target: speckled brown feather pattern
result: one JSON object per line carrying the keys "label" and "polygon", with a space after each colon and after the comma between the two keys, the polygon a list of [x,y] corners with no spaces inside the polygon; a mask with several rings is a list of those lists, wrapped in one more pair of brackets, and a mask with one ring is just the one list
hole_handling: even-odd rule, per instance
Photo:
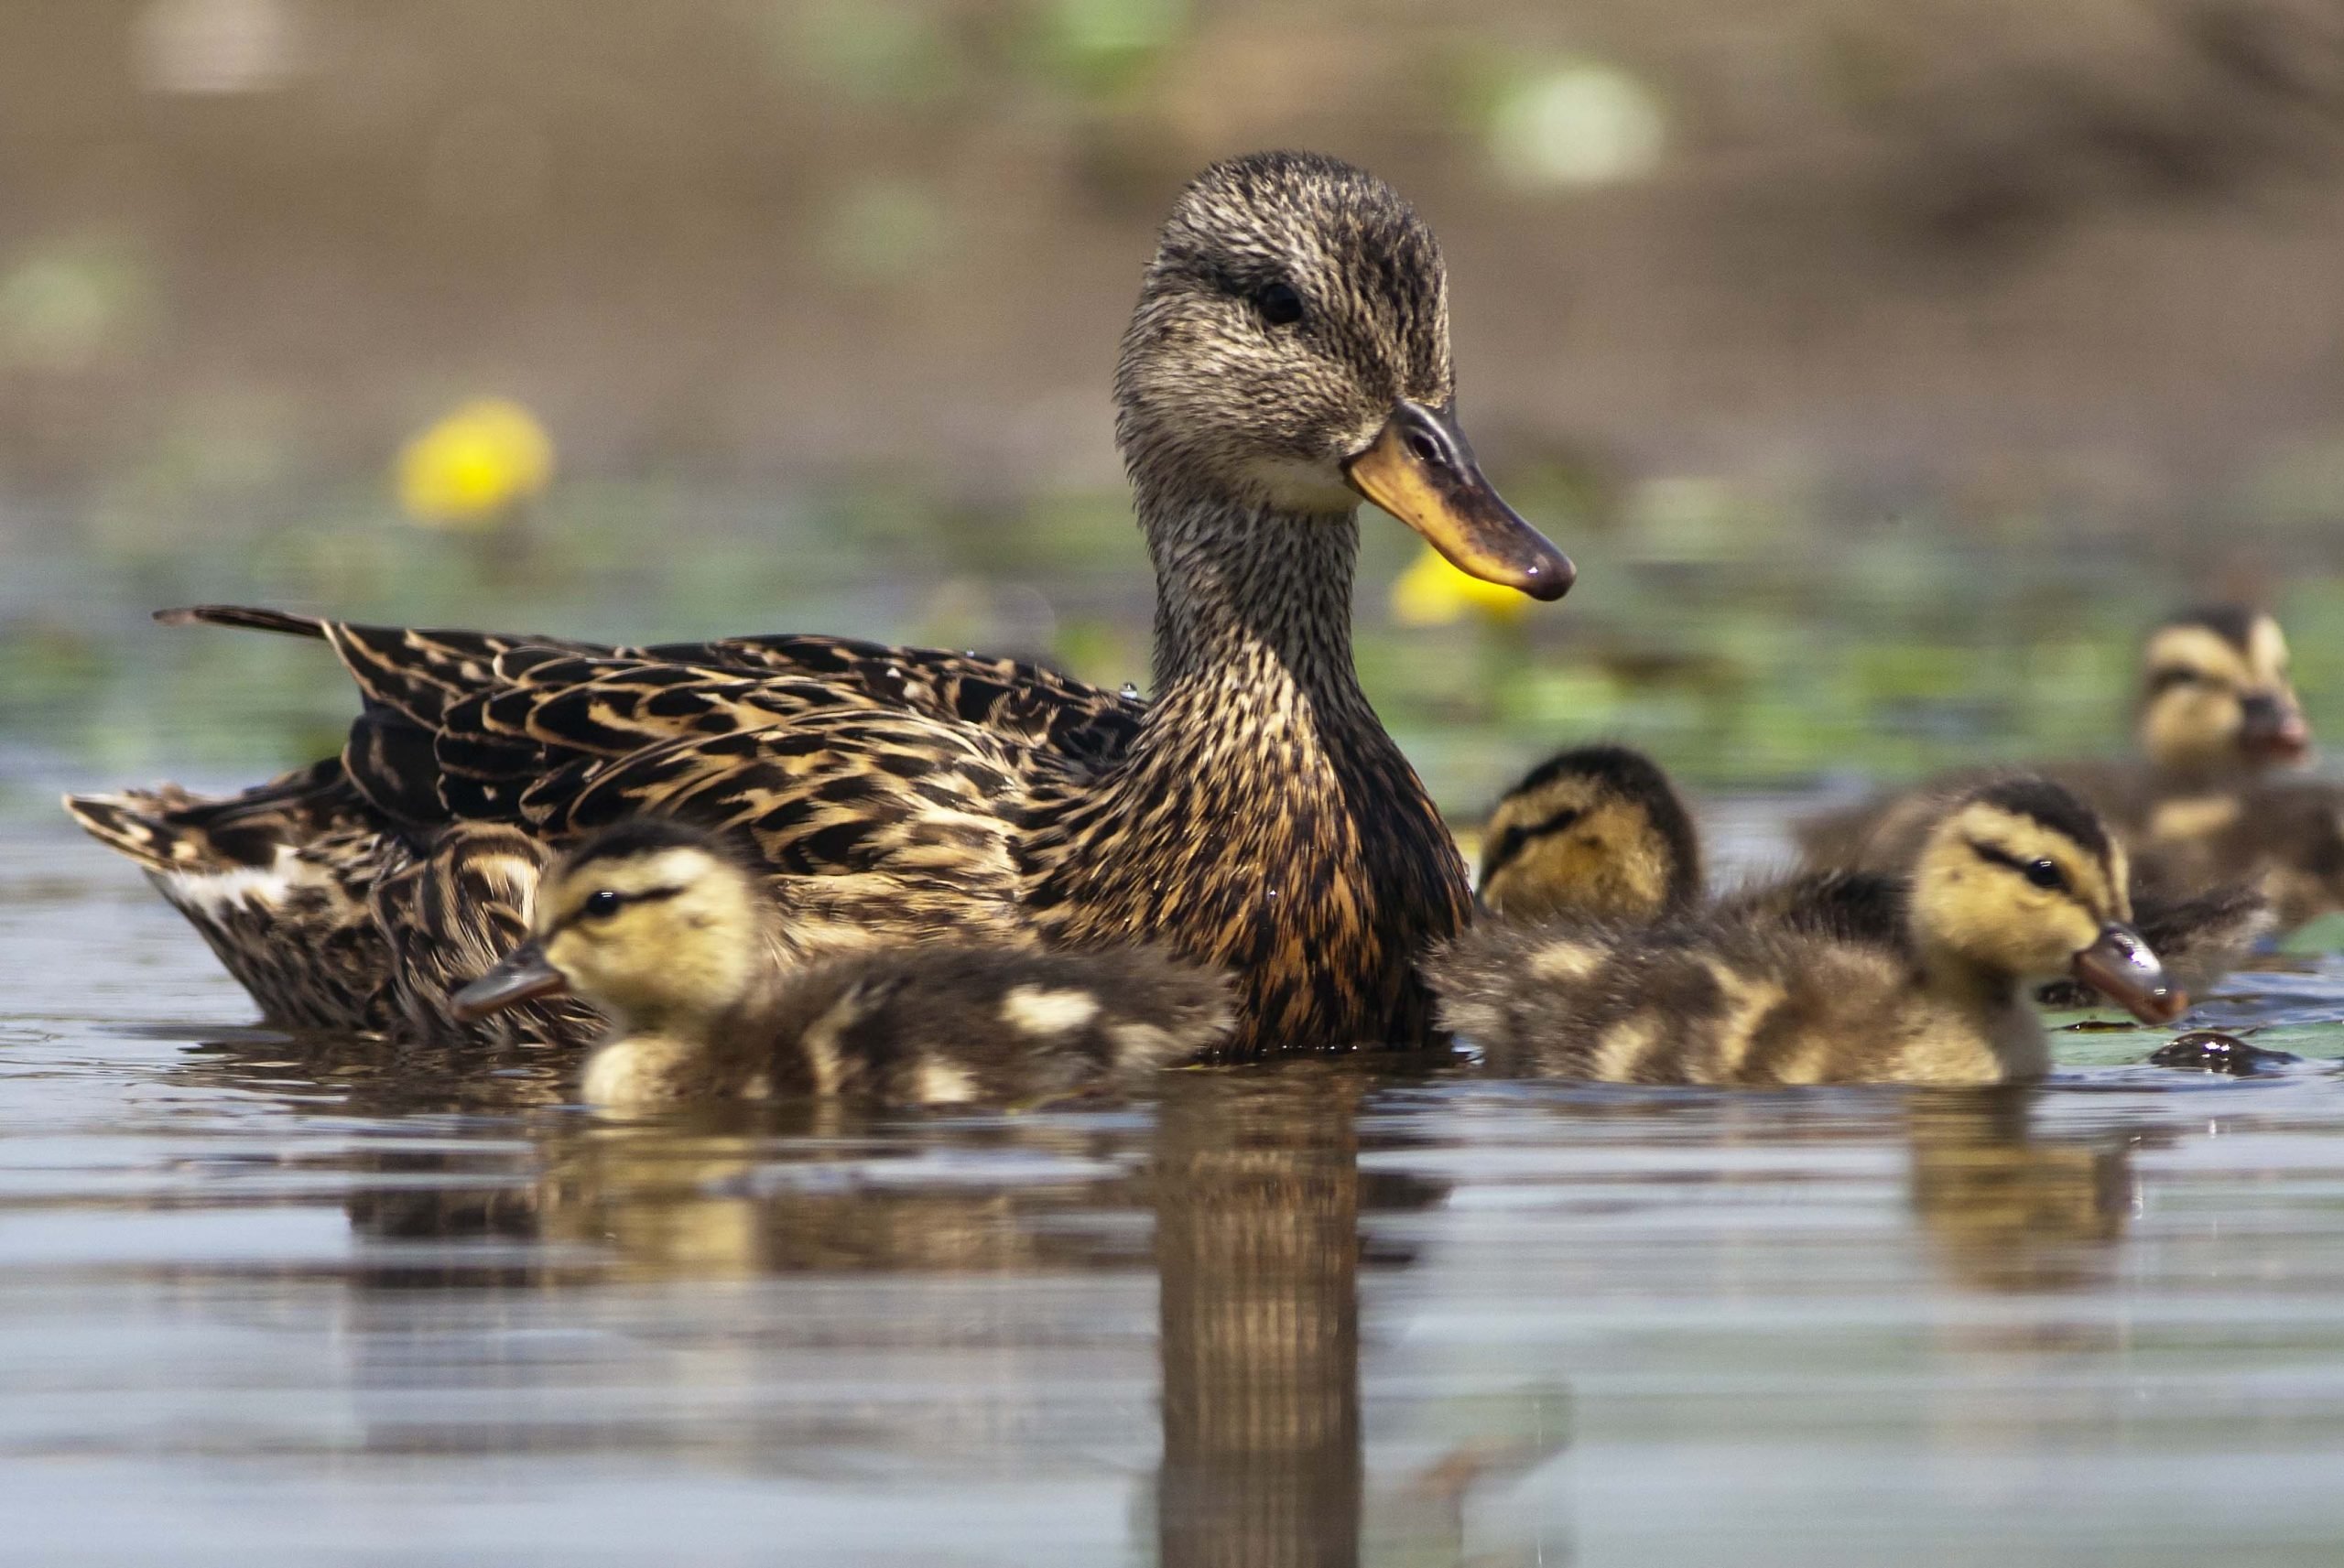
{"label": "speckled brown feather pattern", "polygon": [[205,799],[172,785],[69,800],[69,809],[85,830],[139,864],[164,897],[185,914],[232,974],[274,1022],[298,1028],[377,1032],[396,1026],[398,1006],[390,988],[394,953],[369,904],[370,891],[378,878],[404,868],[412,859],[402,839],[384,832],[335,760],[326,760],[223,800]]}
{"label": "speckled brown feather pattern", "polygon": [[1464,863],[1413,771],[1375,721],[1351,668],[1347,608],[1356,534],[1348,518],[1286,524],[1255,517],[1247,537],[1283,527],[1285,548],[1228,561],[1215,583],[1228,597],[1199,607],[1186,626],[1177,672],[1123,765],[1097,787],[1043,801],[1023,849],[1033,878],[1026,903],[1053,939],[1080,944],[1141,936],[1164,941],[1186,957],[1237,972],[1247,1022],[1227,1049],[1238,1058],[1362,1044],[1416,1044],[1429,1028],[1429,999],[1413,970],[1412,957],[1460,927],[1469,909]]}
{"label": "speckled brown feather pattern", "polygon": [[[357,679],[364,701],[340,767],[374,838],[343,851],[354,890],[417,863],[452,824],[504,823],[552,848],[630,812],[659,812],[752,836],[803,950],[958,935],[1075,946],[1147,940],[1241,973],[1236,1055],[1424,1042],[1432,1032],[1429,998],[1413,967],[1426,945],[1455,932],[1469,908],[1464,866],[1417,780],[1359,691],[1349,623],[1357,524],[1339,465],[1372,442],[1399,399],[1446,406],[1452,395],[1445,279],[1431,233],[1381,181],[1331,160],[1280,153],[1220,165],[1182,193],[1146,274],[1117,373],[1118,427],[1157,580],[1155,704],[1143,706],[1024,664],[817,637],[759,637],[610,649],[567,640],[364,626],[216,607],[191,617],[324,638]],[[1252,300],[1273,277],[1305,301],[1298,322],[1266,325]],[[521,893],[495,893],[483,929],[505,930]]]}
{"label": "speckled brown feather pattern", "polygon": [[[526,834],[502,824],[456,823],[436,835],[428,853],[378,877],[370,892],[371,914],[392,947],[388,990],[397,1023],[388,1032],[425,1039],[442,1033],[451,995],[474,980],[528,935],[537,883],[553,859],[546,846]],[[581,1037],[604,1022],[592,1009],[573,1000],[559,999],[517,1005],[471,1029],[496,1044]]]}

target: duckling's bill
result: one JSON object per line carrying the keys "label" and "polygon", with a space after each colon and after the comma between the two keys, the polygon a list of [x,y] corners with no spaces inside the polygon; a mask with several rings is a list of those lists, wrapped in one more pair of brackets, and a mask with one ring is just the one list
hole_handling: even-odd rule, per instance
{"label": "duckling's bill", "polygon": [[1575,581],[1576,570],[1569,558],[1503,502],[1483,475],[1450,405],[1435,408],[1402,398],[1372,444],[1343,464],[1346,480],[1354,490],[1419,533],[1449,562],[1474,578],[1510,587],[1542,601],[1561,598]]}
{"label": "duckling's bill", "polygon": [[450,1011],[460,1022],[472,1022],[523,1001],[562,993],[569,988],[563,976],[550,964],[538,942],[529,941],[518,947],[475,981],[461,989],[450,1000]]}
{"label": "duckling's bill", "polygon": [[2187,992],[2169,983],[2158,957],[2137,933],[2127,925],[2111,922],[2090,946],[2075,955],[2071,969],[2073,978],[2124,1009],[2143,1023],[2164,1025],[2179,1017],[2190,1004]]}

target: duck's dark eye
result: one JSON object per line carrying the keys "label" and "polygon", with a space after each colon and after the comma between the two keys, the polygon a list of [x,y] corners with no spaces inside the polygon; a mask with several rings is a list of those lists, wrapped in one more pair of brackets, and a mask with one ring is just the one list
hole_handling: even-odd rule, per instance
{"label": "duck's dark eye", "polygon": [[1299,320],[1304,313],[1303,300],[1297,291],[1289,284],[1279,280],[1265,286],[1253,296],[1253,302],[1265,322],[1273,326],[1289,325]]}
{"label": "duck's dark eye", "polygon": [[2035,886],[2047,890],[2062,889],[2066,884],[2066,878],[2057,864],[2049,859],[2038,859],[2027,864],[2023,871],[2025,877]]}
{"label": "duck's dark eye", "polygon": [[616,914],[624,902],[621,894],[614,890],[602,889],[588,896],[581,907],[581,914],[590,918],[605,918]]}

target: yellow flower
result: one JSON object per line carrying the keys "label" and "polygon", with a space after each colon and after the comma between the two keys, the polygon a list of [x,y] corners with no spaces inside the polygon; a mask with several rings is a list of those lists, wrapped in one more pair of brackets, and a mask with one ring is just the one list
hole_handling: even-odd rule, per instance
{"label": "yellow flower", "polygon": [[1460,570],[1427,545],[1417,558],[1394,583],[1390,602],[1393,614],[1403,626],[1427,626],[1453,623],[1470,611],[1492,621],[1513,621],[1526,613],[1532,601],[1516,589],[1481,580]]}
{"label": "yellow flower", "polygon": [[430,527],[472,530],[495,527],[516,503],[542,493],[554,471],[554,449],[545,428],[525,406],[505,398],[483,398],[465,403],[416,436],[403,449],[396,464],[396,483],[401,504],[414,521]]}

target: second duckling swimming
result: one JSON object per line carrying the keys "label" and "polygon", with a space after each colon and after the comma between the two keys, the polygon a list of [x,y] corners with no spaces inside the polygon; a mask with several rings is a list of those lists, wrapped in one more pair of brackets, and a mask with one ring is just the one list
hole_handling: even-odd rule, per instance
{"label": "second duckling swimming", "polygon": [[[1702,850],[1695,820],[1664,770],[1642,752],[1609,743],[1564,750],[1537,767],[1502,798],[1486,828],[1479,900],[1488,914],[1514,922],[1562,916],[1625,925],[1687,917],[1703,907]],[[2177,892],[2169,877],[2147,878],[2132,860],[2132,902],[2138,930],[2164,962],[2176,985],[2193,991],[2212,984],[2239,964],[2273,926],[2273,900],[2242,881]],[[1712,906],[1713,919],[1763,922],[1861,939],[1900,941],[1906,924],[1906,881],[1889,871],[1819,870],[1727,892]],[[2287,833],[2307,844],[2323,831],[2331,842],[2339,837],[2336,816],[2310,806],[2266,813],[2265,836]],[[2089,989],[2064,978],[2045,988],[2037,999],[2053,1007],[2090,1007],[2100,1000]],[[1919,821],[1906,856],[1916,856],[1931,827],[1964,793],[1955,790],[1934,800],[1929,817]],[[2295,901],[2310,914],[2334,905],[2335,892],[2306,878]],[[2320,859],[2307,849],[2293,858],[2310,865]],[[1990,775],[1970,781],[1972,793],[1991,780]],[[2344,877],[2344,853],[2330,856]]]}
{"label": "second duckling swimming", "polygon": [[1689,913],[1702,898],[1704,882],[1698,834],[1690,813],[1664,771],[1644,754],[1627,747],[1599,743],[1565,750],[1533,770],[1499,802],[1485,828],[1477,896],[1487,912],[1513,921],[1562,914],[1638,922]]}
{"label": "second duckling swimming", "polygon": [[1430,967],[1445,1024],[1486,1047],[1498,1071],[1655,1084],[1775,1085],[1850,1082],[1980,1084],[2033,1079],[2049,1070],[2049,1053],[2029,988],[2055,977],[2073,977],[2150,1022],[2168,1022],[2187,1006],[2130,923],[2124,852],[2095,814],[2070,792],[2044,779],[1999,780],[1959,799],[1937,822],[1914,869],[1900,933],[1869,934],[1861,922],[1759,920],[1729,908],[1650,925],[1563,920],[1531,925],[1486,925],[1451,945]]}
{"label": "second duckling swimming", "polygon": [[1215,1047],[1234,1027],[1234,1003],[1225,979],[1140,947],[1058,954],[972,944],[917,946],[866,952],[794,968],[783,962],[778,911],[755,876],[718,838],[668,819],[639,818],[598,834],[573,851],[539,890],[530,939],[453,1000],[459,1015],[474,1019],[534,997],[570,992],[612,1013],[615,1022],[585,1062],[582,1098],[598,1108],[636,1109],[710,1098],[846,1095],[897,1105],[1032,1102],[1129,1083]]}

